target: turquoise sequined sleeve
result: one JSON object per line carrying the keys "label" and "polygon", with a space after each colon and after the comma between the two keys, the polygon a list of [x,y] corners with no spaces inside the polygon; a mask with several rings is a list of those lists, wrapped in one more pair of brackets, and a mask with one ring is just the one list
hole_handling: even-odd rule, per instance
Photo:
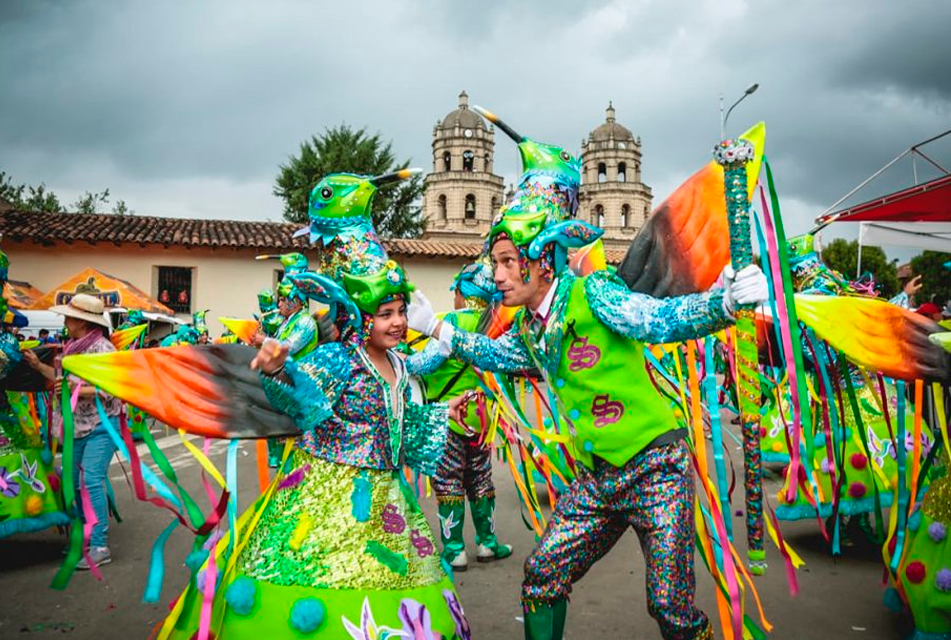
{"label": "turquoise sequined sleeve", "polygon": [[329,343],[318,348],[298,361],[290,358],[286,361],[284,371],[290,384],[262,375],[262,386],[272,406],[295,419],[299,428],[303,431],[312,430],[333,415],[333,409],[340,392],[342,383],[348,379],[349,360],[340,343]]}
{"label": "turquoise sequined sleeve", "polygon": [[408,374],[415,376],[426,376],[435,373],[445,362],[448,358],[440,353],[438,340],[430,339],[425,348],[418,352],[414,353],[405,359],[405,364]]}
{"label": "turquoise sequined sleeve", "polygon": [[732,321],[723,309],[723,291],[718,289],[710,292],[661,299],[630,291],[618,277],[605,271],[599,271],[588,276],[584,282],[585,294],[593,314],[606,326],[617,334],[645,343],[658,344],[684,341],[708,335],[730,325]]}
{"label": "turquoise sequined sleeve", "polygon": [[519,335],[512,330],[494,340],[482,334],[455,330],[452,337],[452,356],[458,359],[472,364],[482,370],[499,372],[514,373],[528,370],[534,367],[526,348]]}
{"label": "turquoise sequined sleeve", "polygon": [[[415,376],[428,376],[434,374],[449,358],[440,352],[438,339],[430,339],[427,344],[421,351],[414,353],[405,360],[406,369],[409,374]],[[450,312],[443,315],[442,319],[444,323],[452,325],[454,328],[458,327],[458,321],[456,315]]]}
{"label": "turquoise sequined sleeve", "polygon": [[447,403],[434,403],[426,405],[419,405],[407,399],[403,421],[403,441],[404,461],[411,469],[425,475],[434,475],[439,461],[444,451],[447,435],[449,415]]}

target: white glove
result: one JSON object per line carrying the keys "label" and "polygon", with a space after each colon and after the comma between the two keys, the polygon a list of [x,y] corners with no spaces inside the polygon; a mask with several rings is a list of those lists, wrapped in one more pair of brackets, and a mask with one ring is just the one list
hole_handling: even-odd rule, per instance
{"label": "white glove", "polygon": [[422,292],[416,291],[414,294],[415,301],[410,303],[407,310],[407,323],[409,328],[427,336],[432,336],[439,321],[433,309],[431,304]]}
{"label": "white glove", "polygon": [[757,305],[768,300],[769,295],[767,281],[765,275],[757,265],[749,265],[735,274],[731,266],[727,264],[722,273],[724,281],[724,290],[723,307],[727,314],[732,318],[737,305],[750,304]]}

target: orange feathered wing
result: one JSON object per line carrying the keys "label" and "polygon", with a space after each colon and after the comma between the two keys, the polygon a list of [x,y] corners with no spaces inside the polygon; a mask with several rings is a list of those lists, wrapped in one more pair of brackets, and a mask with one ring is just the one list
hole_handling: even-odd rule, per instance
{"label": "orange feathered wing", "polygon": [[[730,243],[723,183],[723,168],[712,161],[694,174],[657,207],[632,242],[624,259],[618,269],[618,274],[632,290],[661,298],[705,291],[711,287],[730,258]],[[747,188],[751,193],[758,179],[765,141],[765,124],[759,123],[739,137],[755,145],[754,159],[747,167]]]}
{"label": "orange feathered wing", "polygon": [[869,370],[878,371],[890,377],[907,380],[919,379],[941,381],[949,379],[949,354],[930,340],[928,336],[944,331],[938,324],[923,316],[878,299],[848,296],[827,296],[796,294],[795,299],[798,318],[837,351],[842,351],[850,361]]}
{"label": "orange feathered wing", "polygon": [[115,348],[119,351],[127,350],[148,328],[148,324],[146,323],[114,331],[110,336],[110,340]]}
{"label": "orange feathered wing", "polygon": [[224,438],[256,438],[285,435],[295,435],[300,433],[291,417],[273,409],[264,391],[259,374],[249,366],[257,350],[243,345],[191,345],[165,348],[124,351],[100,354],[68,356],[63,359],[63,369],[146,412],[172,427],[205,437]]}

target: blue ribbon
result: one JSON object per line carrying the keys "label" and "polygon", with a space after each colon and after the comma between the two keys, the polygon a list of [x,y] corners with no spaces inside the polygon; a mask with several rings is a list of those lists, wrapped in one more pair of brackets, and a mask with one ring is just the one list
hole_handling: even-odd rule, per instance
{"label": "blue ribbon", "polygon": [[[711,437],[718,490],[722,512],[728,538],[733,542],[732,515],[729,499],[725,465],[723,454],[722,430],[720,416],[720,407],[717,400],[717,387],[713,357],[714,341],[713,337],[707,337],[703,341],[705,375],[703,385],[706,396],[710,417]],[[703,446],[703,442],[694,444],[698,447]],[[720,555],[719,545],[716,553]]]}
{"label": "blue ribbon", "polygon": [[[124,442],[119,435],[109,416],[106,413],[100,398],[97,393],[95,401],[100,420],[118,450],[127,461],[131,461],[129,453]],[[174,505],[178,509],[182,508],[180,500],[154,473],[147,465],[141,464],[143,479],[151,485],[159,495]]]}
{"label": "blue ribbon", "polygon": [[173,519],[170,523],[159,535],[153,545],[151,553],[150,567],[146,586],[143,597],[143,601],[147,603],[152,603],[157,602],[160,598],[165,569],[164,557],[165,545],[169,536],[179,523],[178,519]]}
{"label": "blue ribbon", "polygon": [[[902,556],[905,533],[908,498],[908,492],[905,486],[905,471],[906,461],[905,438],[905,382],[897,379],[897,430],[895,446],[898,477],[897,482],[897,496],[896,507],[898,511],[896,533],[896,546],[890,562],[889,568],[893,576],[897,576],[900,561]],[[883,401],[887,403],[887,394]]]}

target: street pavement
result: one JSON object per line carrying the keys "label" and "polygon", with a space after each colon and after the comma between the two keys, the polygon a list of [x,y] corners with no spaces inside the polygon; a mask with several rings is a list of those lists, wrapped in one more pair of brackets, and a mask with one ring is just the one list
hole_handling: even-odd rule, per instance
{"label": "street pavement", "polygon": [[[134,500],[122,467],[114,462],[110,472],[123,522],[110,524],[110,544],[114,562],[101,568],[105,579],[99,583],[88,573],[77,573],[63,592],[48,587],[62,558],[65,537],[54,530],[0,539],[0,638],[146,638],[167,613],[168,602],[178,594],[188,577],[182,562],[190,550],[191,537],[180,529],[173,533],[166,547],[166,575],[160,604],[142,603],[152,543],[170,520],[166,512]],[[800,594],[790,598],[781,557],[774,547],[768,546],[769,571],[755,581],[767,619],[775,626],[771,637],[788,639],[886,639],[906,637],[910,629],[908,617],[887,611],[882,604],[882,563],[879,550],[860,541],[836,559],[831,558],[813,520],[783,524],[784,536],[807,563],[798,573]],[[568,614],[566,638],[572,640],[611,638],[659,638],[658,629],[646,611],[643,558],[633,530],[575,586]],[[496,462],[497,528],[500,538],[516,547],[512,558],[489,564],[471,563],[469,570],[455,577],[475,638],[516,639],[524,637],[518,600],[522,563],[534,544],[534,534],[525,527],[519,514],[515,488],[506,467]],[[192,496],[203,496],[197,464],[174,434],[159,441]],[[241,443],[239,458],[239,496],[242,509],[255,497],[257,482],[252,443]],[[698,556],[696,563],[698,603],[714,620],[717,615],[712,582]],[[434,497],[420,499],[434,532],[438,523]],[[745,556],[745,538],[742,517],[734,516],[734,528],[740,553]],[[214,442],[211,449],[212,458],[223,470],[225,442]],[[732,511],[742,509],[742,469],[737,468],[737,487]],[[475,558],[472,525],[467,518],[466,527],[470,558]],[[767,480],[766,493],[774,496],[780,485],[775,475]],[[748,614],[757,618],[752,598],[748,598]],[[736,449],[731,457],[741,465],[742,453]]]}

